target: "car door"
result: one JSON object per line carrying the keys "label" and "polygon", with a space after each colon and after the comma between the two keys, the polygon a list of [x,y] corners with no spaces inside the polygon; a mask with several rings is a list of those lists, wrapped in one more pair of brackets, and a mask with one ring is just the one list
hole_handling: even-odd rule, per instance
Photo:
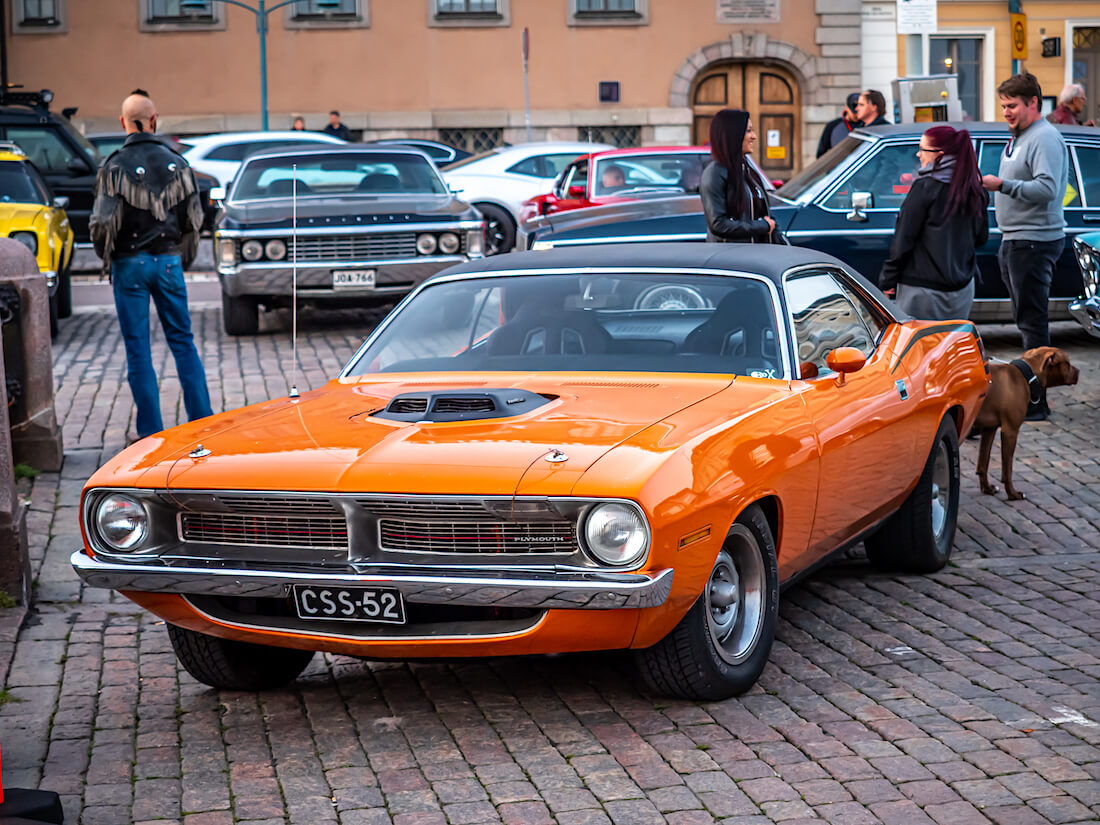
{"label": "car door", "polygon": [[587,194],[590,190],[589,183],[589,163],[587,159],[583,159],[575,161],[566,173],[561,186],[555,211],[562,211],[580,208],[589,205]]}
{"label": "car door", "polygon": [[[888,513],[888,508],[911,486],[918,447],[916,433],[903,424],[914,408],[909,400],[909,378],[902,368],[892,371],[892,354],[884,338],[890,321],[850,286],[842,273],[823,268],[790,275],[784,283],[797,349],[796,361],[805,380],[795,382],[817,431],[821,456],[821,474],[811,546],[823,553],[850,539]],[[842,378],[827,367],[827,353],[841,346],[858,348],[868,359],[863,368]]]}
{"label": "car door", "polygon": [[[920,135],[914,135],[902,141],[879,143],[862,162],[844,172],[810,204],[796,211],[785,232],[791,243],[812,248],[833,255],[853,267],[873,283],[877,283],[880,270],[888,255],[901,204],[910,188],[919,165],[916,155]],[[853,210],[853,195],[857,193],[867,193],[869,203],[866,209]]]}
{"label": "car door", "polygon": [[54,195],[69,198],[69,205],[65,210],[77,241],[83,243],[90,242],[89,222],[94,200],[94,190],[97,169],[95,163],[56,128],[48,123],[40,125],[10,126],[5,127],[6,138],[16,143],[27,155],[49,186]]}

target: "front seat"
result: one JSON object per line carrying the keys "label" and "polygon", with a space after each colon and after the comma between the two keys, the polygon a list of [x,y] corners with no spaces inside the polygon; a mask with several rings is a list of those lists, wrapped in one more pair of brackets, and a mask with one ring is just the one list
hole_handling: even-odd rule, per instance
{"label": "front seat", "polygon": [[[716,355],[740,355],[757,361],[772,355],[765,352],[765,331],[772,331],[772,309],[761,289],[736,289],[724,296],[707,320],[688,334],[682,348],[683,352]],[[774,334],[771,342],[774,349]]]}
{"label": "front seat", "polygon": [[577,310],[552,313],[526,303],[510,321],[496,330],[488,342],[488,355],[581,355],[604,354],[610,350],[611,337],[589,311]]}

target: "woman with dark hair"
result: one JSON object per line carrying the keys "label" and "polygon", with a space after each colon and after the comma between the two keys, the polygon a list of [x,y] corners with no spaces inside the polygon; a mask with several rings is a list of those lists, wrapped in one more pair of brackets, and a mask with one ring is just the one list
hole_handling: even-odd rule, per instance
{"label": "woman with dark hair", "polygon": [[904,312],[916,318],[939,320],[968,317],[974,295],[974,278],[978,272],[976,249],[988,240],[987,195],[983,188],[976,158],[969,132],[944,125],[930,128],[922,134],[917,155],[921,165],[900,210],[890,253],[879,275],[879,286],[886,293],[896,290],[895,301]]}
{"label": "woman with dark hair", "polygon": [[784,243],[780,233],[775,230],[775,221],[770,217],[765,186],[746,158],[755,146],[756,136],[747,112],[736,109],[723,109],[713,117],[710,127],[710,143],[713,160],[703,172],[699,188],[708,229],[708,242]]}

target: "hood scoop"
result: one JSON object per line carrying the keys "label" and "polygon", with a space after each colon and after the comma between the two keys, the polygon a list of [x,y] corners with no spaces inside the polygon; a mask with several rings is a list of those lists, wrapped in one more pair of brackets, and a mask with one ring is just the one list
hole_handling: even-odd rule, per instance
{"label": "hood scoop", "polygon": [[385,408],[374,413],[374,417],[406,422],[447,422],[470,421],[517,416],[538,408],[554,400],[555,396],[547,396],[520,389],[488,389],[476,391],[448,391],[403,393],[393,397]]}

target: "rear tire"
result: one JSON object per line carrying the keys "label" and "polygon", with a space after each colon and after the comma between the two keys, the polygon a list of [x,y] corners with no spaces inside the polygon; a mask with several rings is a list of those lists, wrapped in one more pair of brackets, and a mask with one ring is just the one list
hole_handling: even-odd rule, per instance
{"label": "rear tire", "polygon": [[69,318],[72,314],[72,286],[71,281],[70,266],[66,265],[63,272],[59,273],[58,279],[58,286],[56,294],[57,300],[57,317],[62,319]]}
{"label": "rear tire", "polygon": [[949,415],[941,423],[930,454],[916,486],[902,505],[865,543],[868,558],[875,566],[885,570],[912,573],[930,573],[943,569],[950,557],[956,528],[960,493],[960,463],[958,439],[955,424]]}
{"label": "rear tire", "polygon": [[223,324],[225,331],[228,335],[255,335],[259,328],[259,304],[255,298],[245,296],[237,297],[229,295],[222,291],[222,306]]}
{"label": "rear tire", "polygon": [[743,512],[731,529],[716,560],[704,592],[676,627],[655,646],[636,652],[635,660],[643,680],[651,690],[660,694],[695,700],[719,701],[744,692],[754,685],[767,663],[777,623],[779,593],[775,544],[769,524],[759,506],[753,504]]}
{"label": "rear tire", "polygon": [[211,636],[169,624],[168,631],[171,643],[177,658],[186,671],[197,680],[211,687],[229,690],[258,691],[283,687],[298,677],[313,659],[314,652],[234,641]]}
{"label": "rear tire", "polygon": [[55,339],[59,333],[59,294],[57,293],[49,297],[49,318],[50,334],[51,340]]}
{"label": "rear tire", "polygon": [[516,225],[510,213],[501,207],[491,204],[478,203],[474,205],[482,213],[486,221],[486,255],[500,254],[511,251],[515,245],[516,235]]}

